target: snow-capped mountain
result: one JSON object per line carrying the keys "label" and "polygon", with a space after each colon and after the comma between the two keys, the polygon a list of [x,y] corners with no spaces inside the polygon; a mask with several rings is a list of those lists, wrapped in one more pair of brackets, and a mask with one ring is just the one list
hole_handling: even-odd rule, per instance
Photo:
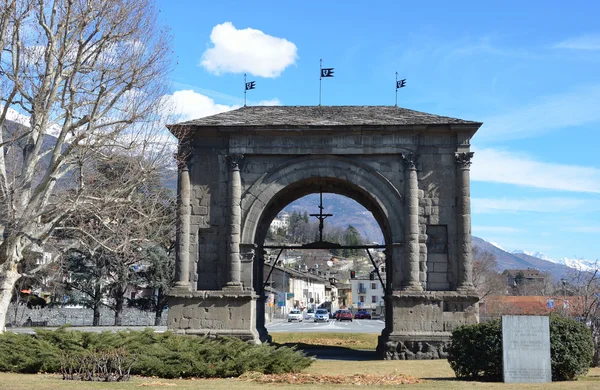
{"label": "snow-capped mountain", "polygon": [[531,252],[523,250],[514,250],[510,253],[517,254],[523,254],[534,257],[544,260],[555,262],[556,262],[543,253],[541,252]]}
{"label": "snow-capped mountain", "polygon": [[589,260],[583,259],[574,259],[566,257],[561,258],[557,260],[548,259],[550,261],[564,265],[568,267],[583,271],[593,271],[600,268],[600,263],[596,261]]}
{"label": "snow-capped mountain", "polygon": [[544,260],[563,265],[567,267],[582,271],[593,271],[600,267],[600,263],[594,260],[580,259],[564,257],[557,259],[553,259],[541,252],[531,252],[523,250],[514,250],[510,253],[517,255],[522,254]]}

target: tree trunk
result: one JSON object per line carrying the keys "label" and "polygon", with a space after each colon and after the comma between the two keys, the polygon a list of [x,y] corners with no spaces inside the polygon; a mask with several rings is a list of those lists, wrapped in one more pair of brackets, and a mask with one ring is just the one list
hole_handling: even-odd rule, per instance
{"label": "tree trunk", "polygon": [[12,296],[14,287],[16,282],[20,277],[20,275],[17,271],[17,266],[16,262],[9,260],[4,263],[0,269],[0,333],[4,333],[9,306]]}
{"label": "tree trunk", "polygon": [[93,298],[94,300],[93,311],[93,326],[99,326],[100,324],[100,317],[101,295],[101,286],[99,280],[98,282],[95,286],[94,294],[95,294]]}
{"label": "tree trunk", "polygon": [[162,311],[163,311],[161,307],[157,307],[155,311],[155,317],[154,326],[160,326],[161,319],[162,317]]}
{"label": "tree trunk", "polygon": [[123,293],[122,295],[120,291],[119,292],[115,298],[115,311],[114,326],[122,326],[122,318],[121,316],[123,309],[124,298]]}
{"label": "tree trunk", "polygon": [[97,303],[94,305],[93,312],[93,326],[99,326],[100,322],[100,305],[101,304]]}

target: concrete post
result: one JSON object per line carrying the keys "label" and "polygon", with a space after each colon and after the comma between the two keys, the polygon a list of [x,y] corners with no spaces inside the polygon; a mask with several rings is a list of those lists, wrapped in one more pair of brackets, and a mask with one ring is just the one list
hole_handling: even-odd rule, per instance
{"label": "concrete post", "polygon": [[179,157],[180,158],[178,170],[178,195],[179,199],[177,213],[177,223],[176,238],[177,242],[176,253],[175,288],[186,289],[190,290],[189,273],[190,222],[191,205],[190,207],[190,180],[188,155],[180,152]]}
{"label": "concrete post", "polygon": [[417,160],[417,156],[412,153],[401,154],[405,167],[405,263],[402,289],[409,291],[422,291],[423,287],[419,280],[419,234],[418,211],[418,185],[416,165]]}
{"label": "concrete post", "polygon": [[241,236],[241,198],[242,188],[239,163],[244,156],[240,154],[234,155],[228,155],[227,158],[230,167],[229,172],[229,187],[230,207],[229,214],[230,218],[229,225],[229,243],[228,247],[229,261],[229,280],[226,287],[242,287],[241,280],[240,238]]}
{"label": "concrete post", "polygon": [[473,290],[474,288],[472,281],[473,264],[471,244],[471,226],[470,203],[470,171],[471,159],[473,156],[473,152],[463,152],[455,154],[457,167],[457,178],[456,182],[457,188],[457,205],[456,209],[457,223],[457,241],[459,277],[457,290]]}

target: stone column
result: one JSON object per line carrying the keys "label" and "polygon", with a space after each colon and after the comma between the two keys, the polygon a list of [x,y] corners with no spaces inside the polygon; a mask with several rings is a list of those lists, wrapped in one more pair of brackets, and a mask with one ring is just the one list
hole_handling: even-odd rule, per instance
{"label": "stone column", "polygon": [[182,289],[190,289],[189,274],[190,258],[189,254],[190,242],[190,216],[191,212],[190,199],[190,192],[189,155],[181,150],[177,158],[179,159],[178,174],[178,196],[177,221],[176,237],[177,243],[175,279],[176,280],[175,287]]}
{"label": "stone column", "polygon": [[240,239],[241,235],[241,196],[242,188],[239,163],[243,157],[240,153],[226,156],[229,163],[229,196],[230,200],[229,221],[229,241],[228,245],[229,263],[229,279],[227,283],[227,287],[242,288],[241,279]]}
{"label": "stone column", "polygon": [[456,209],[457,221],[457,257],[459,272],[458,285],[457,290],[473,290],[472,276],[473,266],[471,242],[471,226],[470,203],[470,168],[473,152],[463,152],[455,154],[457,167],[456,181],[457,189],[456,187],[457,205]]}
{"label": "stone column", "polygon": [[405,199],[405,222],[404,226],[405,232],[405,261],[402,290],[410,291],[422,291],[423,287],[419,280],[419,250],[418,187],[417,172],[416,168],[417,156],[412,153],[402,154],[401,155],[405,168],[405,189],[404,193]]}

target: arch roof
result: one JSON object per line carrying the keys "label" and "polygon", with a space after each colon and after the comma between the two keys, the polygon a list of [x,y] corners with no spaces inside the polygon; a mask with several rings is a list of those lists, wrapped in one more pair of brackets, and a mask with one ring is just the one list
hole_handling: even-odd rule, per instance
{"label": "arch roof", "polygon": [[392,106],[248,106],[214,115],[167,126],[172,130],[177,127],[210,128],[217,128],[276,129],[281,129],[353,127],[411,126],[426,125],[457,125],[477,129],[483,123],[443,116]]}

